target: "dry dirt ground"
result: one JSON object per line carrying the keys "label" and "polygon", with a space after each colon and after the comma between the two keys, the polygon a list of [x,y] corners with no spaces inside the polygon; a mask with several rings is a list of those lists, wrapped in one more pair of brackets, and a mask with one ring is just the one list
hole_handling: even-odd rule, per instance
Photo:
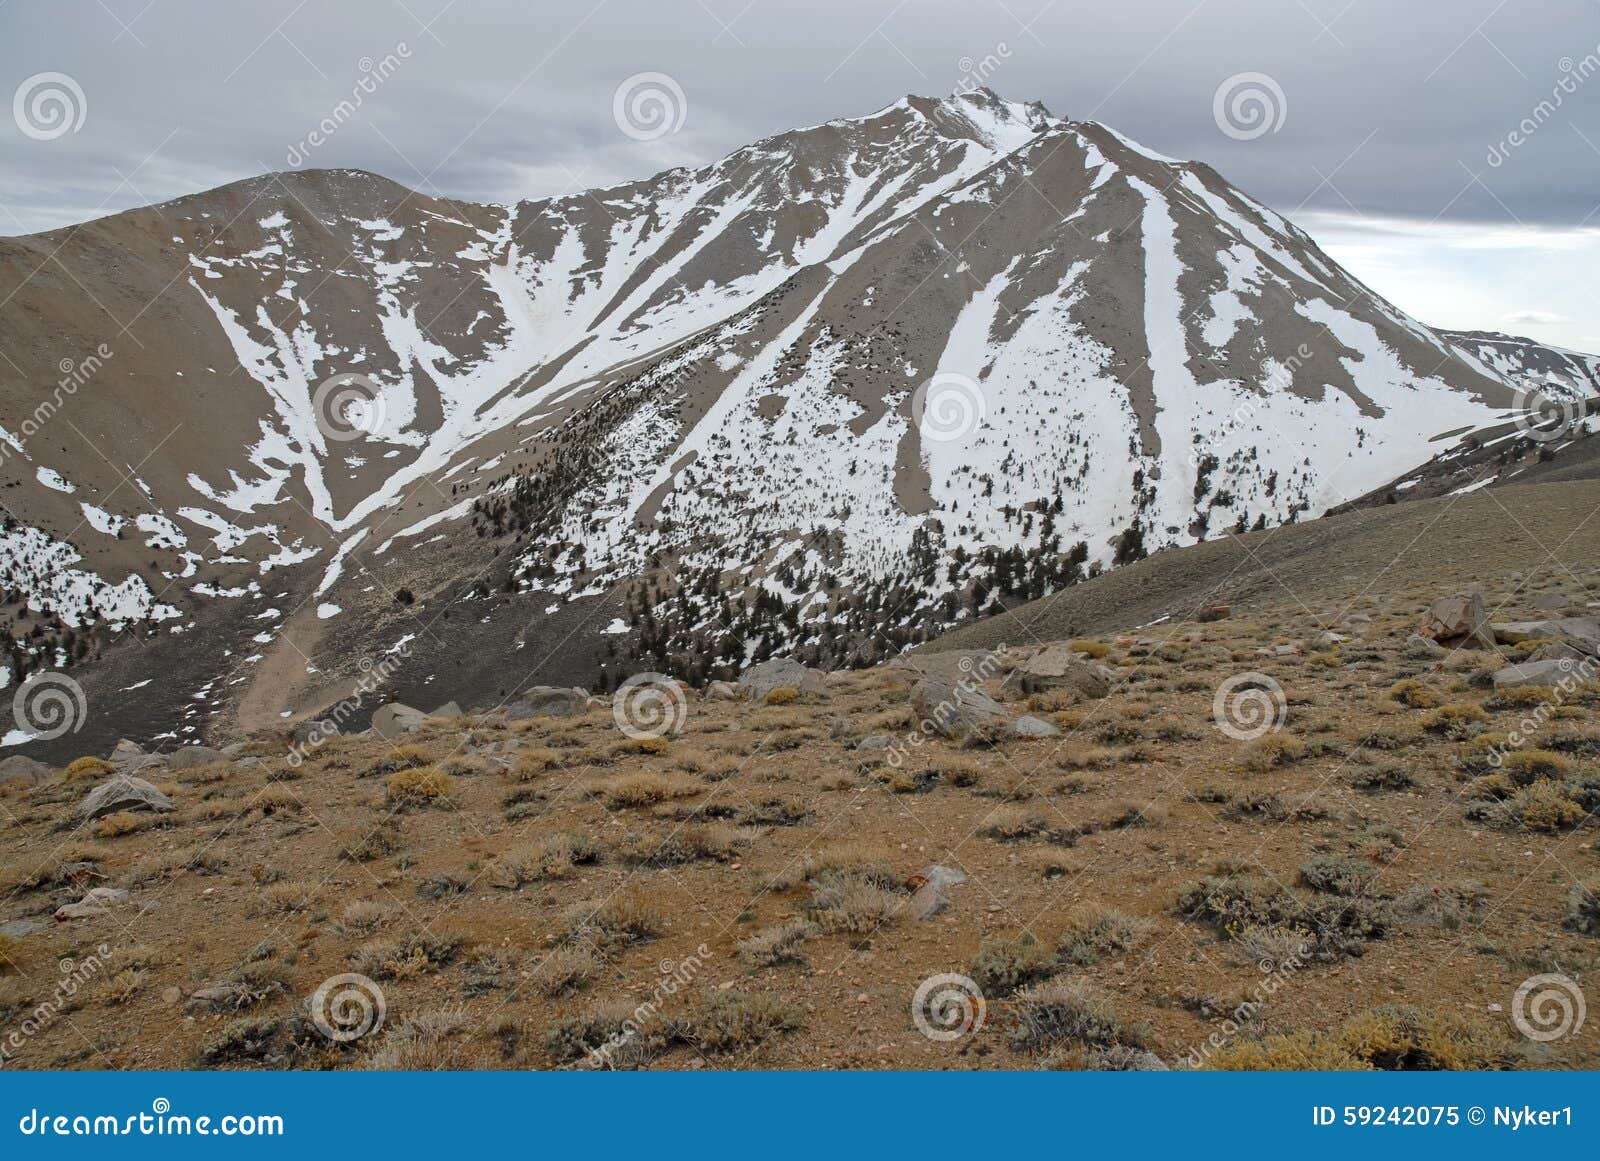
{"label": "dry dirt ground", "polygon": [[[1341,1067],[1600,1067],[1600,1017],[1561,1019],[1600,975],[1598,686],[1493,691],[1486,674],[1531,646],[1411,657],[1406,638],[1438,588],[1420,585],[1363,596],[1360,580],[1306,602],[1281,598],[1206,624],[1175,621],[1083,642],[1118,675],[1111,695],[1091,701],[1051,692],[1006,707],[1055,722],[1061,737],[974,746],[922,735],[909,705],[904,668],[832,675],[824,695],[760,705],[689,695],[676,736],[630,739],[605,706],[568,719],[432,721],[398,747],[371,738],[333,739],[293,766],[283,739],[260,737],[223,762],[151,774],[177,808],[73,823],[75,805],[106,773],[94,759],[0,795],[0,920],[43,924],[0,943],[0,1049],[14,1068],[542,1068],[595,1065],[660,1068]],[[1556,594],[1583,608],[1600,569],[1565,567],[1483,576],[1497,621],[1532,616]],[[1225,680],[1252,671],[1281,686],[1282,727],[1245,742],[1223,731],[1249,704],[1214,700]],[[939,914],[920,919],[917,874],[934,863],[966,873]],[[100,915],[53,922],[52,913],[95,886],[128,891]],[[1543,702],[1539,721],[1497,771],[1488,757]],[[902,758],[856,746],[870,735],[897,738]]]}

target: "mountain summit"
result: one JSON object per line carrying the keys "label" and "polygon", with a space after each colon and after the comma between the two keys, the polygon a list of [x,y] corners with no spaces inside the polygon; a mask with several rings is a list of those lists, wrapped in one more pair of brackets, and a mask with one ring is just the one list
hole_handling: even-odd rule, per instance
{"label": "mountain summit", "polygon": [[494,698],[540,678],[608,685],[639,667],[709,678],[780,651],[832,665],[873,661],[933,632],[1170,545],[1321,514],[1428,461],[1446,439],[1499,422],[1547,356],[1495,357],[1497,339],[1436,333],[1376,296],[1323,254],[1307,235],[1200,164],[1164,158],[1098,123],[1069,121],[985,90],[943,99],[908,97],[870,115],[776,134],[705,167],[508,207],[437,199],[355,170],[274,174],[52,233],[0,241],[0,421],[8,489],[0,579],[13,599],[10,677],[81,661],[106,730],[195,736],[321,710],[372,669],[415,699]]}

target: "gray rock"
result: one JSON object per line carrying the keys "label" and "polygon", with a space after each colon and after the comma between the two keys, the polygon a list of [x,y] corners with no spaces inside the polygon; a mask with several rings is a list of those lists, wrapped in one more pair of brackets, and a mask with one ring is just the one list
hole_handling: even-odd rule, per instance
{"label": "gray rock", "polygon": [[921,921],[930,920],[947,908],[949,901],[945,891],[948,887],[964,882],[968,876],[959,870],[935,864],[922,868],[908,884],[914,889],[909,908],[914,918]]}
{"label": "gray rock", "polygon": [[1005,736],[1012,739],[1025,740],[1032,740],[1060,736],[1061,730],[1051,723],[1030,715],[1023,715],[1011,722],[1005,729]]}
{"label": "gray rock", "polygon": [[916,683],[910,694],[910,701],[923,727],[941,736],[961,740],[993,740],[1006,726],[1008,718],[1002,707],[981,691],[969,685],[928,674]]}
{"label": "gray rock", "polygon": [[309,719],[296,724],[292,732],[293,741],[302,745],[317,745],[341,733],[340,724],[331,718]]}
{"label": "gray rock", "polygon": [[127,890],[103,887],[97,887],[89,890],[78,902],[65,905],[57,909],[53,916],[58,922],[100,916],[109,913],[111,907],[128,902],[129,894]]}
{"label": "gray rock", "polygon": [[0,784],[21,780],[31,785],[50,780],[54,776],[51,768],[36,760],[24,755],[14,755],[0,761]]}
{"label": "gray rock", "polygon": [[745,697],[751,700],[764,700],[773,689],[788,687],[796,689],[801,695],[826,696],[827,690],[819,672],[808,668],[790,658],[774,658],[750,667],[740,677],[738,685]]}
{"label": "gray rock", "polygon": [[506,708],[506,722],[520,721],[542,716],[553,717],[569,717],[584,713],[589,707],[589,696],[586,690],[568,687],[535,686],[526,691]]}
{"label": "gray rock", "polygon": [[122,810],[166,812],[176,809],[173,802],[156,787],[144,779],[130,775],[117,775],[94,789],[87,795],[78,808],[77,815],[83,822]]}
{"label": "gray rock", "polygon": [[1066,689],[1086,698],[1095,699],[1105,697],[1110,691],[1115,675],[1108,667],[1087,661],[1083,656],[1064,645],[1047,645],[1031,656],[1018,661],[1001,687],[1007,691],[1028,695],[1051,690]]}
{"label": "gray rock", "polygon": [[434,718],[450,720],[465,716],[461,707],[456,701],[452,700],[435,709],[430,716]]}
{"label": "gray rock", "polygon": [[34,932],[44,928],[46,924],[30,919],[18,919],[0,922],[0,936],[16,939],[21,939]]}
{"label": "gray rock", "polygon": [[185,746],[164,756],[168,769],[176,771],[227,760],[221,751],[202,745]]}
{"label": "gray rock", "polygon": [[1493,647],[1494,636],[1489,627],[1487,606],[1481,585],[1471,585],[1462,592],[1435,599],[1417,630],[1418,635],[1431,640]]}
{"label": "gray rock", "polygon": [[1600,617],[1574,617],[1537,621],[1496,624],[1491,627],[1496,640],[1502,643],[1514,644],[1529,640],[1548,639],[1562,641],[1592,656],[1600,655]]}
{"label": "gray rock", "polygon": [[1534,599],[1531,603],[1531,607],[1540,612],[1553,613],[1562,612],[1574,606],[1572,598],[1562,594],[1542,594]]}
{"label": "gray rock", "polygon": [[706,695],[711,699],[731,701],[741,700],[743,696],[738,686],[730,682],[718,680],[710,682],[706,689]]}
{"label": "gray rock", "polygon": [[1593,676],[1593,671],[1600,667],[1600,662],[1580,648],[1566,641],[1554,641],[1540,646],[1528,656],[1527,661],[1570,661],[1576,666],[1583,666],[1591,671],[1583,676]]}
{"label": "gray rock", "polygon": [[1532,685],[1551,686],[1578,674],[1578,666],[1569,660],[1544,660],[1528,662],[1503,668],[1493,674],[1493,685],[1498,688],[1520,685]]}
{"label": "gray rock", "polygon": [[884,751],[890,749],[894,744],[894,739],[887,735],[871,735],[858,740],[853,748],[858,751]]}
{"label": "gray rock", "polygon": [[1332,646],[1341,644],[1347,640],[1346,636],[1331,630],[1325,630],[1318,636],[1318,643],[1323,646]]}
{"label": "gray rock", "polygon": [[118,773],[132,774],[145,769],[164,764],[161,756],[148,753],[139,745],[127,739],[119,739],[108,759]]}
{"label": "gray rock", "polygon": [[1405,655],[1412,659],[1433,661],[1443,659],[1449,655],[1449,650],[1432,640],[1417,634],[1412,634],[1405,643]]}
{"label": "gray rock", "polygon": [[422,711],[402,703],[390,702],[379,707],[372,716],[371,727],[373,733],[387,741],[393,742],[418,729],[428,716]]}
{"label": "gray rock", "polygon": [[920,652],[898,656],[889,663],[890,670],[905,672],[914,680],[930,673],[950,680],[968,679],[977,683],[1001,675],[1001,662],[999,654],[993,651],[977,649],[964,649],[933,652]]}

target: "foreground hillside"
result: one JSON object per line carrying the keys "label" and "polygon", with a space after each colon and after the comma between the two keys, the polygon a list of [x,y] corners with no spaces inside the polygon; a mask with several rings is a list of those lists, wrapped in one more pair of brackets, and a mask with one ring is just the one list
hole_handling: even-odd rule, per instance
{"label": "foreground hillside", "polygon": [[[112,759],[151,783],[156,810],[120,810],[81,822],[84,797],[112,778],[110,761],[4,774],[0,1017],[17,1067],[748,1067],[988,1068],[1081,1067],[1600,1067],[1600,1030],[1573,1012],[1600,954],[1598,688],[1579,665],[1556,688],[1493,681],[1510,664],[1572,648],[1503,624],[1577,615],[1558,635],[1587,643],[1596,553],[1573,485],[1552,485],[1531,515],[1544,563],[1472,496],[1427,520],[1429,501],[1390,512],[1453,531],[1464,547],[1419,558],[1394,539],[1387,571],[1360,535],[1371,512],[1348,516],[1346,566],[1301,577],[1283,550],[1335,520],[1251,539],[1253,555],[1219,564],[1202,545],[1083,586],[1158,584],[1187,557],[1216,591],[1230,574],[1282,565],[1286,587],[1233,589],[1234,606],[1141,629],[1100,616],[1068,650],[1019,636],[1001,653],[948,651],[824,679],[800,670],[694,695],[660,684],[616,703],[550,700],[571,716],[479,715],[426,721],[394,742],[362,736],[309,745],[264,735],[224,753],[187,752],[151,765],[127,748]],[[1413,636],[1430,603],[1476,578],[1501,643],[1441,646]]]}

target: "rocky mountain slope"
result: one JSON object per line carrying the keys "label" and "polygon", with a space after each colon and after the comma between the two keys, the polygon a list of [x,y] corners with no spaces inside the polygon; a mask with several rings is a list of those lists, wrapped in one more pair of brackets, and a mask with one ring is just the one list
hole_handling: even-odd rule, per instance
{"label": "rocky mountain slope", "polygon": [[781,133],[708,166],[596,191],[499,207],[433,199],[371,175],[340,170],[272,175],[50,234],[0,241],[0,405],[7,514],[0,577],[11,605],[9,680],[86,661],[93,729],[157,739],[223,731],[318,710],[373,680],[414,702],[500,699],[525,680],[559,678],[606,686],[640,667],[708,677],[782,650],[833,666],[874,660],[946,627],[1169,545],[1316,515],[1426,462],[1447,439],[1505,420],[1535,355],[1506,359],[1413,321],[1337,268],[1302,232],[1201,165],[1161,158],[1100,124],[1067,121],[985,91],[941,100],[909,97],[872,115]]}

